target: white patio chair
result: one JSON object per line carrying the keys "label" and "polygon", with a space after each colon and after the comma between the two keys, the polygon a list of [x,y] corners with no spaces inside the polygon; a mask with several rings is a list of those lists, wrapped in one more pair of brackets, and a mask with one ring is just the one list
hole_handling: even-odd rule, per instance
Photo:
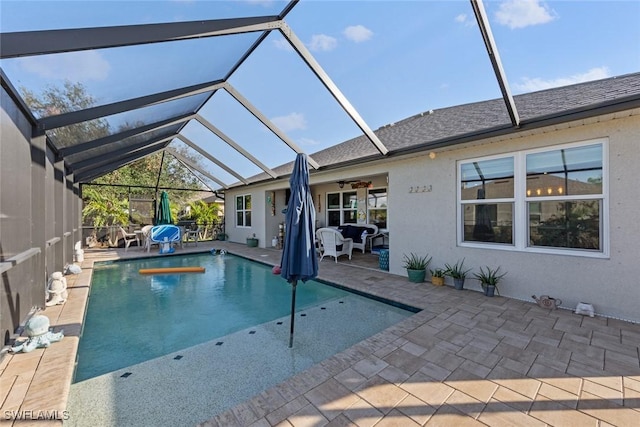
{"label": "white patio chair", "polygon": [[152,242],[150,237],[153,226],[151,225],[147,225],[141,228],[143,239],[144,239],[143,244],[143,249],[147,251],[148,252],[150,252],[151,245],[155,244],[159,246],[159,243],[155,242]]}
{"label": "white patio chair", "polygon": [[136,242],[137,246],[140,246],[140,241],[138,235],[135,233],[130,233],[126,231],[123,227],[119,227],[119,232],[124,241],[125,249],[125,253],[128,249],[128,248],[132,242]]}
{"label": "white patio chair", "polygon": [[195,223],[192,223],[190,227],[186,227],[184,233],[185,241],[185,245],[189,243],[191,241],[195,242],[195,246],[198,246],[199,236],[200,230],[200,226]]}
{"label": "white patio chair", "polygon": [[340,232],[331,228],[321,228],[316,231],[317,237],[322,246],[321,260],[326,256],[334,256],[336,264],[339,256],[343,255],[347,255],[351,261],[353,246],[353,239],[349,238],[344,238]]}

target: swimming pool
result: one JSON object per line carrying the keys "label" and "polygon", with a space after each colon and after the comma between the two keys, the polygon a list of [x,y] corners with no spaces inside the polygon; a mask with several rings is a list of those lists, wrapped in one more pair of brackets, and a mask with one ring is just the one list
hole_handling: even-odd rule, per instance
{"label": "swimming pool", "polygon": [[[78,382],[171,353],[285,316],[290,313],[291,299],[291,286],[278,276],[272,274],[270,267],[228,254],[223,256],[207,254],[142,259],[137,261],[96,263],[82,337],[79,344],[78,361],[74,381]],[[298,285],[295,310],[299,311],[354,294],[313,281]],[[389,320],[381,324],[389,326],[412,313],[377,302],[372,302],[370,316]],[[207,271],[202,274],[141,275],[139,269],[178,266],[203,266]],[[355,343],[367,336],[355,336]],[[371,330],[370,335],[380,330]]]}

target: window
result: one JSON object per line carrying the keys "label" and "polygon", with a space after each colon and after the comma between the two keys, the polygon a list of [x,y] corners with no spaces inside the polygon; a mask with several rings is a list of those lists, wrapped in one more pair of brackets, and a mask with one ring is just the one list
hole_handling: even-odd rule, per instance
{"label": "window", "polygon": [[469,241],[490,242],[506,244],[513,244],[513,218],[515,202],[514,193],[514,157],[509,157],[495,159],[475,161],[461,165],[461,185],[460,189],[463,214],[463,241]]}
{"label": "window", "polygon": [[367,196],[367,209],[368,221],[366,222],[376,225],[380,229],[387,229],[387,208],[388,204],[387,199],[387,191],[386,187],[381,189],[369,189]]}
{"label": "window", "polygon": [[357,191],[347,191],[340,193],[327,193],[327,222],[328,226],[338,226],[342,224],[355,223],[357,222]]}
{"label": "window", "polygon": [[464,245],[492,245],[511,249],[543,252],[604,255],[608,255],[608,248],[605,244],[608,227],[604,217],[607,200],[604,192],[606,181],[605,164],[606,140],[513,153],[505,156],[491,157],[459,162],[459,242]]}
{"label": "window", "polygon": [[236,196],[236,227],[251,227],[251,195],[243,195],[239,196]]}
{"label": "window", "polygon": [[602,251],[601,243],[602,227],[601,215],[603,203],[603,144],[590,145],[529,154],[526,155],[526,198],[529,215],[528,235],[531,246],[566,248]]}

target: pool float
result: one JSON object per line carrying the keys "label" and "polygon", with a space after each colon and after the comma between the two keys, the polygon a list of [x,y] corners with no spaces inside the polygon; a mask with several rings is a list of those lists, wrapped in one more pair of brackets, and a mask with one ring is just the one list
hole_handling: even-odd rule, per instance
{"label": "pool float", "polygon": [[160,268],[140,269],[138,274],[164,274],[187,273],[205,273],[205,267],[192,266],[190,267],[172,267]]}

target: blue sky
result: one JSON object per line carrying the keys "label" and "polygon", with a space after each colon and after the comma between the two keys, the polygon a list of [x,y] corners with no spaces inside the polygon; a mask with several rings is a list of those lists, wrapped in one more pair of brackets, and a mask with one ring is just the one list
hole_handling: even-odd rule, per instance
{"label": "blue sky", "polygon": [[[373,130],[424,111],[501,97],[500,91],[468,1],[334,1],[302,0],[285,20]],[[564,1],[510,0],[484,2],[512,93],[516,94],[640,71],[640,1]],[[113,51],[97,51],[5,61],[0,64],[15,85],[39,89],[48,84],[58,85],[66,79],[82,82],[98,102],[112,102],[128,96],[148,94],[166,87],[168,83],[176,86],[209,80],[225,62],[227,48],[250,43],[250,37],[237,37],[229,44],[204,40]],[[278,33],[272,33],[231,79],[230,83],[273,121],[304,151],[312,153],[361,134],[355,125]],[[287,2],[259,0],[215,1],[24,1],[1,0],[0,8],[2,32],[13,31],[199,20],[278,13]],[[226,94],[219,94],[202,111],[205,117],[271,167],[293,160],[294,155]],[[231,165],[247,176],[260,170],[224,147],[199,125],[191,125],[184,131],[192,141],[202,141],[208,150],[233,157]],[[212,168],[217,176],[228,175]]]}

